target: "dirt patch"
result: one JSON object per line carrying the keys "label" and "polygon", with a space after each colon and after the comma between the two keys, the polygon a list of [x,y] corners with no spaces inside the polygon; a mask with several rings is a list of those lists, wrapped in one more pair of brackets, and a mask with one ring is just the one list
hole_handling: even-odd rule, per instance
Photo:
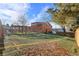
{"label": "dirt patch", "polygon": [[41,44],[34,45],[27,47],[24,49],[23,50],[23,51],[19,52],[23,54],[21,55],[30,56],[63,56],[70,55],[68,51],[68,50],[65,49],[60,47],[59,45],[61,45],[57,42],[48,42],[50,43],[45,42],[43,43],[39,43]]}

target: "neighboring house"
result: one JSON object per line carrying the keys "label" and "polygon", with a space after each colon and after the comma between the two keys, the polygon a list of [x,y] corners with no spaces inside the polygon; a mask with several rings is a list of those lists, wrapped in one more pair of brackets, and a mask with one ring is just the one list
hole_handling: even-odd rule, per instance
{"label": "neighboring house", "polygon": [[35,22],[30,25],[32,26],[21,26],[17,25],[16,27],[16,25],[12,25],[11,28],[11,32],[13,33],[18,32],[22,32],[22,28],[23,30],[23,32],[36,32],[45,33],[52,32],[52,26],[47,22]]}
{"label": "neighboring house", "polygon": [[27,26],[23,26],[15,25],[11,25],[10,29],[11,31],[11,33],[22,32],[26,32],[26,30]]}
{"label": "neighboring house", "polygon": [[32,32],[31,26],[27,26],[26,31],[27,32]]}
{"label": "neighboring house", "polygon": [[32,33],[33,32],[38,32],[47,33],[52,32],[52,26],[47,22],[35,22],[31,24]]}

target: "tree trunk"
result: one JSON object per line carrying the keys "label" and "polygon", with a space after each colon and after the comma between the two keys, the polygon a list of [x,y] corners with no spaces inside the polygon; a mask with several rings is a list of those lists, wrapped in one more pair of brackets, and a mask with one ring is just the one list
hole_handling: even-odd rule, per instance
{"label": "tree trunk", "polygon": [[65,26],[63,26],[63,31],[65,34],[66,31]]}
{"label": "tree trunk", "polygon": [[63,34],[65,37],[66,30],[64,24],[62,27],[64,33]]}
{"label": "tree trunk", "polygon": [[23,33],[23,25],[22,27],[22,35]]}
{"label": "tree trunk", "polygon": [[66,30],[65,25],[62,26],[63,34],[65,37]]}
{"label": "tree trunk", "polygon": [[75,38],[78,48],[79,46],[79,28],[77,28],[75,32]]}
{"label": "tree trunk", "polygon": [[27,34],[27,25],[25,29],[25,34]]}

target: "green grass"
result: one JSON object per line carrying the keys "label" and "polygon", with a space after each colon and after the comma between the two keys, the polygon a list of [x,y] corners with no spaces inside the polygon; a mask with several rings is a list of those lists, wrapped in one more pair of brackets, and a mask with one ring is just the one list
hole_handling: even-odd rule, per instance
{"label": "green grass", "polygon": [[[76,45],[74,38],[62,36],[50,34],[46,34],[38,33],[27,33],[27,34],[23,36],[24,35],[20,36],[22,35],[13,35],[9,36],[9,40],[11,40],[19,42],[19,44],[26,44],[26,46],[32,45],[32,43],[35,43],[40,42],[38,43],[42,42],[46,42],[53,41],[51,42],[55,41],[59,42],[60,46],[63,48],[67,49],[71,55],[79,55],[79,50]],[[75,49],[77,49],[77,54],[75,50]],[[10,54],[9,53],[9,55],[10,55]]]}

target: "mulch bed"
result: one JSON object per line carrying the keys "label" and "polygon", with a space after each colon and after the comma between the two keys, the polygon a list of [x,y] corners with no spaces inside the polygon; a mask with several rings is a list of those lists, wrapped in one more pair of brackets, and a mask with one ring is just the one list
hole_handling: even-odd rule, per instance
{"label": "mulch bed", "polygon": [[35,45],[29,46],[22,50],[24,51],[21,51],[22,55],[29,56],[69,56],[70,55],[67,49],[62,48],[58,45],[61,45],[57,42],[48,42],[50,43],[45,42],[43,43],[42,43]]}

